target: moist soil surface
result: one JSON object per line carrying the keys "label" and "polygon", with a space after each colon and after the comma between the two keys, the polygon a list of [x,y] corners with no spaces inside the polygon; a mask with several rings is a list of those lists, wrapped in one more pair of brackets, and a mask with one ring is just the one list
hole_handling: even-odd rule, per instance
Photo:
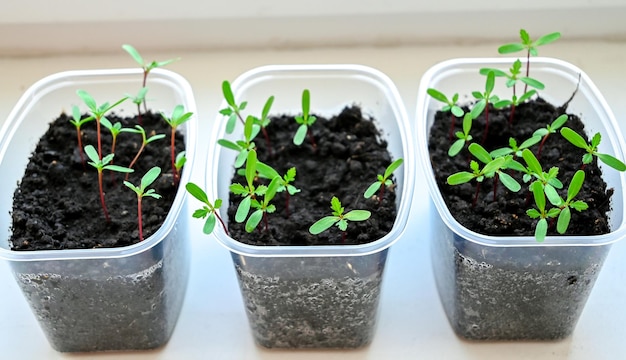
{"label": "moist soil surface", "polygon": [[[110,172],[105,170],[103,175],[106,204],[112,221],[105,221],[99,197],[97,170],[88,164],[83,166],[78,150],[76,129],[69,121],[68,115],[63,114],[52,122],[48,130],[40,140],[28,163],[25,173],[15,192],[12,213],[13,225],[10,241],[12,250],[84,249],[106,247],[122,247],[139,242],[137,218],[137,195],[123,184],[124,174]],[[148,237],[162,225],[174,199],[178,185],[174,183],[170,162],[170,139],[171,129],[160,115],[150,113],[142,115],[142,123],[148,137],[157,134],[166,134],[166,137],[148,144],[133,167],[135,172],[131,173],[128,180],[138,186],[142,176],[153,166],[160,166],[163,172],[151,187],[163,197],[158,200],[147,196],[142,200],[144,238]],[[113,164],[129,166],[142,144],[141,134],[123,132],[118,135]],[[83,146],[90,144],[97,148],[96,123],[92,121],[81,126]],[[121,122],[124,128],[133,128],[140,121],[134,117],[121,118],[115,115],[107,116],[111,123]],[[111,152],[111,136],[109,130],[102,126],[102,145],[104,155]],[[184,149],[184,140],[182,134],[176,133],[176,155]]]}
{"label": "moist soil surface", "polygon": [[[377,174],[382,174],[393,159],[387,150],[387,144],[371,119],[364,117],[359,106],[345,107],[341,113],[329,119],[321,117],[310,127],[315,147],[307,136],[301,146],[293,145],[293,138],[298,126],[293,117],[285,115],[272,118],[267,130],[271,149],[271,154],[262,132],[255,139],[259,160],[273,167],[282,175],[291,167],[295,167],[297,174],[293,185],[302,190],[289,198],[288,212],[286,192],[278,193],[273,202],[277,210],[268,216],[268,227],[262,220],[255,232],[247,233],[243,224],[236,223],[234,217],[241,198],[230,194],[228,211],[230,236],[244,243],[254,245],[327,245],[368,243],[379,239],[390,231],[396,218],[395,186],[386,189],[379,205],[378,194],[367,200],[363,194],[370,184],[377,180]],[[334,195],[338,198],[347,212],[354,209],[368,210],[373,214],[367,221],[350,223],[344,240],[341,232],[336,226],[318,235],[311,235],[308,230],[311,225],[323,217],[332,215],[330,200]],[[233,183],[245,184],[245,179],[235,174]]]}
{"label": "moist soil surface", "polygon": [[[449,175],[462,171],[470,171],[469,164],[471,157],[467,147],[458,155],[452,158],[446,154],[452,142],[449,137],[451,114],[438,112],[430,132],[429,141],[429,150],[436,180],[445,202],[453,216],[464,226],[476,232],[489,235],[518,236],[533,236],[536,220],[529,218],[526,214],[526,210],[535,207],[534,200],[528,189],[528,184],[523,183],[521,174],[509,172],[523,187],[518,193],[513,193],[500,184],[494,185],[494,179],[485,179],[481,185],[475,205],[476,181],[456,186],[447,185],[446,179]],[[540,98],[523,104],[515,109],[512,125],[509,126],[510,107],[501,110],[489,109],[489,131],[487,139],[482,145],[488,151],[509,146],[509,138],[514,137],[519,145],[533,135],[534,131],[551,123],[565,111],[555,107]],[[589,205],[589,209],[582,212],[572,211],[572,219],[565,235],[596,235],[610,232],[607,213],[610,209],[610,198],[613,192],[602,179],[595,157],[593,163],[583,167],[586,174],[584,184],[576,199],[585,201]],[[560,168],[558,177],[565,185],[559,193],[563,199],[567,198],[567,188],[574,173],[581,168],[584,150],[573,146],[557,132],[548,137],[538,158],[545,173],[553,166]],[[473,121],[471,134],[475,142],[481,142],[485,125],[484,113]],[[588,139],[583,124],[578,116],[569,114],[565,126],[571,128]],[[548,235],[556,235],[556,219],[549,223]],[[455,131],[461,131],[462,119],[455,119]],[[539,144],[530,148],[537,157]],[[546,200],[548,209],[551,204]],[[523,159],[517,159],[524,165]]]}

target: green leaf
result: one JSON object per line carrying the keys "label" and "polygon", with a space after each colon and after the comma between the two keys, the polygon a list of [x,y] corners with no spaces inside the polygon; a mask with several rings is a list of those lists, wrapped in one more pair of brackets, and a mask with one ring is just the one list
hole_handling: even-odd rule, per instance
{"label": "green leaf", "polygon": [[208,196],[207,196],[206,192],[199,187],[199,186],[194,183],[190,182],[188,182],[185,187],[188,192],[195,198],[203,203],[208,204],[209,204]]}
{"label": "green leaf", "polygon": [[246,232],[250,233],[254,231],[262,219],[263,217],[263,211],[261,210],[255,210],[250,216],[246,222],[245,227]]}
{"label": "green leaf", "polygon": [[161,168],[156,166],[149,169],[146,173],[142,178],[140,184],[141,189],[144,190],[154,182],[160,174],[161,172]]}
{"label": "green leaf", "polygon": [[592,138],[591,142],[591,146],[594,150],[597,149],[597,148],[601,141],[601,135],[598,131]]}
{"label": "green leaf", "polygon": [[203,227],[203,233],[207,235],[210,235],[213,231],[215,227],[216,222],[216,218],[215,214],[211,213],[208,217]]}
{"label": "green leaf", "polygon": [[482,100],[476,103],[475,103],[470,112],[471,115],[474,119],[478,117],[484,110],[486,106],[486,102]]}
{"label": "green leaf", "polygon": [[334,216],[327,216],[315,222],[314,224],[310,226],[309,231],[311,234],[316,235],[328,229],[332,226],[338,221],[339,221],[339,218]]}
{"label": "green leaf", "polygon": [[310,93],[308,89],[304,89],[302,95],[302,103],[303,117],[306,118],[308,117],[310,109]]}
{"label": "green leaf", "polygon": [[244,137],[247,143],[253,139],[252,133],[253,135],[253,128],[255,120],[256,119],[252,116],[248,116],[244,124]]}
{"label": "green leaf", "polygon": [[540,141],[541,141],[541,136],[533,136],[523,142],[519,147],[519,149],[524,149],[536,144]]}
{"label": "green leaf", "polygon": [[96,163],[100,163],[100,159],[98,153],[95,148],[91,145],[88,145],[84,147],[84,150],[86,154],[90,160]]}
{"label": "green leaf", "polygon": [[270,166],[266,164],[261,162],[257,162],[257,166],[256,170],[258,171],[260,177],[262,177],[268,179],[272,179],[278,176],[280,176],[278,172],[273,168]]}
{"label": "green leaf", "polygon": [[465,140],[463,139],[458,139],[451,145],[448,151],[448,156],[453,157],[455,156],[462,150],[465,143]]}
{"label": "green leaf", "polygon": [[528,167],[533,173],[538,174],[542,174],[543,171],[539,162],[531,151],[525,148],[522,152],[522,156],[524,159]]}
{"label": "green leaf", "polygon": [[366,210],[354,210],[350,211],[344,215],[344,219],[352,221],[364,221],[370,218],[371,214],[371,212]]}
{"label": "green leaf", "polygon": [[123,44],[122,47],[142,68],[145,64],[143,59],[139,53],[133,46],[128,44]]}
{"label": "green leaf", "polygon": [[380,188],[381,186],[381,183],[379,182],[374,182],[367,188],[364,194],[364,198],[370,199]]}
{"label": "green leaf", "polygon": [[210,212],[209,210],[206,206],[201,209],[196,209],[192,215],[193,218],[205,218]]}
{"label": "green leaf", "polygon": [[345,232],[346,231],[348,226],[348,222],[344,219],[340,219],[336,224],[337,226],[340,230]]}
{"label": "green leaf", "polygon": [[501,149],[497,149],[491,152],[490,155],[492,158],[496,158],[500,157],[513,153],[513,150],[510,148],[499,148]]}
{"label": "green leaf", "polygon": [[235,128],[237,119],[237,114],[233,112],[229,116],[226,125],[226,133],[231,135]]}
{"label": "green leaf", "polygon": [[533,133],[533,137],[540,137],[540,138],[550,133],[548,129],[544,128],[540,128],[542,129],[538,129]]}
{"label": "green leaf", "polygon": [[460,107],[455,105],[451,107],[451,111],[453,115],[460,118],[460,117],[464,116],[464,110]]}
{"label": "green leaf", "polygon": [[612,156],[607,154],[597,153],[596,155],[602,162],[611,167],[621,172],[626,171],[626,164],[616,158]]}
{"label": "green leaf", "polygon": [[528,77],[520,77],[520,81],[528,85],[537,89],[542,90],[545,88],[545,85],[539,81],[535,79]]}
{"label": "green leaf", "polygon": [[485,92],[486,94],[490,94],[493,90],[495,85],[495,75],[492,70],[491,72],[490,70],[487,75],[485,87]]}
{"label": "green leaf", "polygon": [[488,75],[489,72],[493,72],[495,77],[506,77],[508,76],[506,72],[499,69],[491,68],[481,68],[479,71],[480,74],[485,76]]}
{"label": "green leaf", "polygon": [[389,178],[398,167],[402,165],[403,161],[403,159],[401,158],[399,158],[393,162],[389,165],[385,171],[384,175],[384,179],[385,179]]}
{"label": "green leaf", "polygon": [[535,46],[539,46],[547,44],[555,41],[559,39],[561,35],[560,32],[555,32],[540,37],[534,42]]}
{"label": "green leaf", "polygon": [[580,212],[588,209],[588,204],[585,202],[581,200],[578,200],[571,203],[570,202],[570,207],[571,207]]}
{"label": "green leaf", "polygon": [[538,222],[536,226],[535,233],[535,238],[537,242],[543,242],[545,239],[547,232],[548,224],[546,219],[542,218]]}
{"label": "green leaf", "polygon": [[449,104],[451,103],[444,94],[437,90],[433,88],[430,88],[426,90],[427,94],[434,98],[434,99],[444,103]]}
{"label": "green leaf", "polygon": [[281,176],[277,176],[272,179],[272,180],[268,186],[264,198],[264,203],[267,204],[273,199],[279,187],[282,180]]}
{"label": "green leaf", "polygon": [[123,181],[123,184],[132,190],[139,195],[141,195],[142,192],[140,188],[137,187],[133,184],[127,181]]}
{"label": "green leaf", "polygon": [[267,118],[274,100],[274,96],[270,96],[263,107],[262,114],[261,118],[263,119]]}
{"label": "green leaf", "polygon": [[523,103],[529,99],[537,93],[535,90],[529,90],[520,97],[517,101],[518,105],[519,104]]}
{"label": "green leaf", "polygon": [[331,199],[331,208],[333,211],[337,216],[341,216],[343,213],[344,209],[339,199],[335,196],[334,195]]}
{"label": "green leaf", "polygon": [[544,212],[546,203],[544,191],[541,183],[537,181],[533,183],[532,183],[530,187],[534,197],[535,203],[540,212]]}
{"label": "green leaf", "polygon": [[229,140],[225,139],[220,139],[216,142],[220,145],[224,147],[233,150],[238,151],[242,150],[240,149],[242,148],[235,143]]}
{"label": "green leaf", "polygon": [[107,165],[102,168],[104,169],[117,172],[124,173],[130,173],[134,172],[134,170],[126,167],[115,165]]}
{"label": "green leaf", "polygon": [[521,185],[512,177],[504,172],[500,172],[499,174],[499,178],[503,185],[508,189],[513,192],[517,192],[521,189]]}
{"label": "green leaf", "polygon": [[564,207],[560,212],[557,222],[557,229],[558,233],[563,234],[565,233],[569,225],[571,217],[571,212],[569,208],[570,207]]}
{"label": "green leaf", "polygon": [[244,195],[249,194],[249,191],[242,185],[238,183],[234,183],[229,186],[229,191],[236,195]]}
{"label": "green leaf", "polygon": [[589,147],[587,143],[584,138],[573,130],[567,127],[563,127],[560,131],[561,135],[567,140],[575,146],[583,149],[587,149]]}
{"label": "green leaf", "polygon": [[486,164],[492,161],[491,155],[480,145],[476,143],[471,143],[468,148],[470,152],[471,153],[480,161]]}
{"label": "green leaf", "polygon": [[528,209],[527,211],[526,209],[526,213],[531,219],[535,219],[541,217],[541,216],[540,212],[535,209]]}
{"label": "green leaf", "polygon": [[583,185],[585,177],[585,172],[581,170],[578,170],[574,175],[571,180],[568,189],[567,202],[569,202],[576,197]]}
{"label": "green leaf", "polygon": [[223,81],[222,86],[222,90],[224,98],[228,104],[229,105],[233,108],[235,109],[237,108],[234,97],[231,87],[230,83],[227,81]]}
{"label": "green leaf", "polygon": [[490,161],[490,162],[486,164],[481,173],[488,177],[487,175],[494,173],[499,170],[503,166],[505,162],[505,158],[497,158]]}
{"label": "green leaf", "polygon": [[458,185],[469,182],[470,181],[475,178],[475,175],[471,173],[462,171],[464,172],[461,172],[450,175],[447,179],[447,183],[450,185]]}
{"label": "green leaf", "polygon": [[91,95],[85,91],[81,89],[77,90],[77,94],[83,101],[92,112],[96,112],[97,110],[97,106],[95,101]]}
{"label": "green leaf", "polygon": [[585,153],[582,158],[583,165],[584,164],[588,164],[592,163],[593,159],[593,155],[589,153]]}
{"label": "green leaf", "polygon": [[560,206],[562,202],[562,200],[559,195],[555,188],[551,185],[549,184],[545,184],[544,187],[544,191],[546,196],[550,202],[552,204],[556,206]]}
{"label": "green leaf", "polygon": [[563,114],[553,121],[551,125],[551,129],[554,131],[560,128],[566,123],[568,119],[568,115],[567,114]]}
{"label": "green leaf", "polygon": [[238,223],[242,223],[246,218],[247,217],[250,210],[251,204],[251,197],[246,195],[240,203],[237,209],[235,217],[235,221]]}
{"label": "green leaf", "polygon": [[245,177],[247,181],[249,187],[252,187],[252,185],[256,176],[257,155],[255,150],[250,150],[247,156],[245,172]]}
{"label": "green leaf", "polygon": [[525,49],[524,45],[517,43],[511,43],[513,44],[508,44],[500,46],[498,49],[498,53],[503,54],[507,54],[521,51]]}
{"label": "green leaf", "polygon": [[308,129],[307,125],[303,124],[301,125],[300,125],[293,139],[293,143],[298,146],[302,144],[307,133]]}

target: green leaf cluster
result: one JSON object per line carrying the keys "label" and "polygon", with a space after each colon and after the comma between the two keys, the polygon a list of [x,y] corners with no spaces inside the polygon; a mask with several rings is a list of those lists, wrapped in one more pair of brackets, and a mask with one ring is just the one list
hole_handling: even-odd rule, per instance
{"label": "green leaf cluster", "polygon": [[333,196],[331,202],[332,215],[324,217],[310,226],[309,231],[311,234],[316,235],[326,230],[335,225],[343,232],[347,231],[349,221],[364,221],[370,218],[371,212],[364,210],[353,210],[344,214],[344,208],[337,197]]}

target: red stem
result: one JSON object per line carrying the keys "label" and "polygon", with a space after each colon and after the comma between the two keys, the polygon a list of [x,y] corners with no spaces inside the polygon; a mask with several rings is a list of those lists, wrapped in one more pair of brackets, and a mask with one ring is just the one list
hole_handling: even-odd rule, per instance
{"label": "red stem", "polygon": [[[527,58],[526,73],[526,77],[529,77],[529,73],[530,59],[530,50],[528,50],[527,53]],[[528,84],[525,84],[524,91],[525,94],[527,92],[527,88]]]}
{"label": "red stem", "polygon": [[101,137],[101,133],[100,118],[98,117],[96,118],[97,130],[97,140],[98,152],[99,160],[102,160],[102,154]]}
{"label": "red stem", "polygon": [[449,134],[449,141],[452,142],[454,133],[455,123],[455,116],[451,113],[450,123]]}
{"label": "red stem", "polygon": [[481,182],[477,182],[475,194],[472,205],[472,208],[475,208],[477,202],[478,194],[479,196],[480,186]]}
{"label": "red stem", "polygon": [[103,178],[102,170],[98,170],[98,174],[99,190],[101,204],[105,218],[108,224],[109,222],[110,224],[110,219],[106,205],[104,196],[103,187],[103,181],[102,176]]}
{"label": "red stem", "polygon": [[486,102],[485,113],[485,127],[482,138],[481,144],[485,145],[484,144],[486,140],[489,128],[489,101]]}
{"label": "red stem", "polygon": [[378,205],[380,206],[382,202],[383,197],[384,197],[385,186],[386,185],[382,184],[380,190],[379,189],[378,200]]}
{"label": "red stem", "polygon": [[215,215],[221,224],[226,234],[229,235],[229,233],[226,226],[225,225],[225,224],[222,219],[218,214],[217,212],[214,212]]}
{"label": "red stem", "polygon": [[511,107],[511,111],[509,121],[509,126],[513,125],[512,124],[515,111],[516,106],[514,105],[516,104],[512,104]]}
{"label": "red stem", "polygon": [[[112,140],[111,153],[115,154],[116,139],[115,135],[114,137],[113,135]],[[114,184],[115,185],[116,183],[113,171],[111,171],[110,174],[110,178],[111,180]],[[114,162],[113,158],[111,161],[111,164],[115,163]]]}
{"label": "red stem", "polygon": [[307,127],[307,133],[310,141],[315,151],[317,148],[317,147],[316,143],[312,134],[312,130],[311,132],[310,127]]}
{"label": "red stem", "polygon": [[263,212],[263,216],[265,227],[265,232],[268,233],[269,231],[269,224],[268,219],[267,212]]}
{"label": "red stem", "polygon": [[494,177],[494,181],[493,196],[493,200],[495,203],[496,199],[497,187],[498,187],[499,177],[497,173],[496,173]]}
{"label": "red stem", "polygon": [[271,144],[266,128],[262,126],[261,128],[263,133],[268,151],[269,156],[272,157],[272,148]]}
{"label": "red stem", "polygon": [[286,212],[286,216],[288,219],[290,215],[289,208],[290,195],[287,189],[286,191],[286,195],[285,206]]}
{"label": "red stem", "polygon": [[347,232],[346,231],[342,231],[342,243],[345,243],[346,241],[347,236]]}
{"label": "red stem", "polygon": [[171,146],[170,144],[171,150],[171,162],[172,170],[174,177],[175,184],[177,184],[179,180],[179,175],[175,165],[175,136],[176,128],[172,126],[171,135]]}
{"label": "red stem", "polygon": [[138,121],[139,125],[143,126],[142,119],[142,115],[140,107],[140,104],[137,104],[138,112]]}
{"label": "red stem", "polygon": [[541,157],[542,149],[548,137],[549,133],[545,135],[544,136],[542,140],[538,149],[537,158],[540,159]]}
{"label": "red stem", "polygon": [[[142,145],[136,155],[133,159],[128,167],[128,168],[132,169],[137,160],[145,147],[145,143],[142,143]],[[126,182],[127,181],[130,173],[127,173],[125,177]]]}
{"label": "red stem", "polygon": [[[148,71],[144,69],[143,80],[142,85],[145,89],[146,85],[148,73]],[[147,107],[147,102],[145,98],[145,96],[143,102],[145,114],[146,113],[148,112]]]}
{"label": "red stem", "polygon": [[83,168],[84,171],[86,171],[85,159],[84,157],[82,147],[83,149],[82,142],[80,127],[78,127],[76,128],[77,132],[77,136],[78,150],[81,161]]}
{"label": "red stem", "polygon": [[137,204],[138,202],[138,215],[137,213],[138,219],[138,225],[139,237],[140,241],[143,241],[144,239],[143,235],[142,218],[142,203],[141,201],[142,197],[138,195],[137,197],[138,199]]}

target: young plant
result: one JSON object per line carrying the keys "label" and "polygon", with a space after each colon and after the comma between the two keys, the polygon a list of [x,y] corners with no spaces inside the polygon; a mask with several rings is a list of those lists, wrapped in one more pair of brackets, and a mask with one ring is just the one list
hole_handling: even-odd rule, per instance
{"label": "young plant", "polygon": [[256,209],[250,216],[246,222],[245,227],[246,232],[250,233],[254,231],[263,218],[265,226],[265,231],[268,232],[269,228],[268,214],[275,212],[276,206],[270,203],[273,199],[280,185],[281,179],[279,175],[278,177],[273,178],[263,195],[263,199],[260,201],[256,198],[251,200],[251,207]]}
{"label": "young plant", "polygon": [[144,240],[143,234],[142,215],[142,199],[145,197],[151,197],[156,199],[160,199],[161,195],[157,194],[154,189],[147,189],[157,178],[161,172],[161,167],[153,167],[144,174],[140,181],[140,185],[136,186],[128,181],[124,181],[124,185],[126,186],[135,192],[137,196],[137,206],[138,228],[138,232],[140,241]]}
{"label": "young plant", "polygon": [[601,137],[600,133],[596,133],[593,137],[590,143],[586,142],[583,137],[570,128],[565,127],[561,129],[561,135],[567,140],[575,146],[583,149],[587,151],[587,153],[583,155],[582,159],[583,167],[592,162],[594,156],[607,165],[619,171],[626,171],[626,164],[611,155],[597,152],[601,141]]}
{"label": "young plant", "polygon": [[550,134],[554,134],[559,129],[567,122],[568,118],[568,114],[562,114],[550,124],[543,128],[537,130],[533,133],[533,137],[537,136],[542,137],[542,139],[537,153],[537,157],[541,157],[542,150],[545,143]]}
{"label": "young plant", "polygon": [[[494,183],[493,196],[495,201],[496,197],[498,181],[501,181],[511,192],[517,192],[521,189],[521,185],[512,177],[510,175],[503,171],[512,167],[522,167],[522,165],[513,160],[513,155],[506,155],[502,157],[506,160],[502,164],[495,172],[494,177]],[[485,164],[491,163],[495,158],[480,145],[473,142],[468,148],[472,155]]]}
{"label": "young plant", "polygon": [[76,129],[77,139],[77,143],[78,151],[84,171],[85,169],[85,159],[83,153],[82,136],[81,129],[82,125],[90,121],[92,121],[95,119],[92,116],[84,118],[81,118],[80,109],[76,106],[72,106],[72,117],[69,121],[74,125]]}
{"label": "young plant", "polygon": [[335,225],[342,231],[342,243],[345,243],[349,221],[364,221],[370,218],[371,214],[368,210],[352,210],[344,214],[344,208],[337,197],[333,196],[331,202],[332,216],[326,216],[316,222],[310,226],[309,231],[311,234],[316,235],[330,228],[331,226]]}
{"label": "young plant", "polygon": [[220,222],[227,236],[229,233],[225,224],[217,211],[222,206],[222,200],[218,198],[212,204],[209,200],[207,195],[200,187],[193,183],[190,182],[186,184],[186,190],[195,198],[204,204],[202,208],[195,210],[192,216],[195,218],[204,219],[206,218],[203,228],[203,232],[208,235],[212,233],[215,227],[216,219]]}
{"label": "young plant", "polygon": [[295,117],[295,121],[300,125],[293,139],[293,143],[299,147],[303,142],[305,137],[307,134],[312,145],[315,150],[317,146],[312,134],[310,127],[314,124],[317,119],[315,116],[309,114],[310,108],[310,93],[308,89],[305,89],[302,94],[302,115]]}
{"label": "young plant", "polygon": [[[155,61],[149,62],[151,63],[146,63],[143,58],[140,54],[133,46],[125,43],[122,47],[137,63],[143,70],[142,88],[146,87],[147,78],[149,74],[152,70],[156,68],[165,66],[175,61],[179,60],[179,58],[171,59],[159,62]],[[147,113],[147,107],[146,103],[145,96],[143,101],[145,113]]]}
{"label": "young plant", "polygon": [[170,149],[171,165],[174,177],[174,182],[177,184],[179,180],[180,176],[179,172],[176,167],[175,140],[175,136],[177,128],[189,120],[194,113],[184,111],[184,105],[176,105],[172,113],[171,117],[167,117],[165,114],[161,113],[162,118],[170,125],[171,130]]}
{"label": "young plant", "polygon": [[543,191],[551,203],[558,203],[559,196],[556,189],[562,189],[564,184],[557,178],[559,169],[556,167],[552,167],[547,173],[543,171],[542,166],[532,152],[528,149],[524,149],[522,152],[522,156],[527,166],[527,172],[524,176],[523,181],[528,182],[534,177],[536,180],[530,185],[531,191],[535,183],[539,183]]}
{"label": "young plant", "polygon": [[289,205],[290,197],[301,191],[301,190],[297,188],[291,184],[295,180],[296,174],[296,168],[294,167],[288,169],[286,173],[282,176],[274,169],[270,166],[261,162],[257,162],[257,169],[259,176],[268,179],[274,179],[278,177],[280,179],[278,188],[276,192],[285,192],[285,203],[286,215],[289,219]]}
{"label": "young plant", "polygon": [[[142,143],[137,153],[133,159],[128,167],[132,169],[134,165],[145,148],[148,144],[154,141],[165,138],[165,134],[157,134],[147,137],[146,133],[144,128],[139,125],[135,125],[135,129],[127,129],[127,132],[137,133],[142,136]],[[128,173],[125,179],[128,180]]]}
{"label": "young plant", "polygon": [[[556,32],[544,35],[533,41],[525,30],[521,28],[520,35],[521,43],[512,43],[503,45],[498,48],[498,52],[501,54],[508,54],[526,50],[526,77],[529,77],[530,56],[537,56],[538,54],[537,47],[551,43],[559,39],[561,35],[559,32]],[[527,92],[527,83],[523,91]]]}
{"label": "young plant", "polygon": [[542,188],[540,183],[534,182],[536,183],[531,184],[530,188],[535,200],[536,208],[529,209],[526,213],[531,219],[539,219],[536,225],[534,234],[537,242],[543,242],[547,233],[548,225],[547,219],[556,218],[559,214],[558,208],[552,208],[546,211],[546,200],[543,188]]}
{"label": "young plant", "polygon": [[97,152],[99,159],[102,159],[101,131],[101,121],[104,116],[111,110],[126,100],[127,98],[125,97],[119,100],[110,106],[108,102],[103,103],[99,106],[97,105],[95,100],[90,94],[83,90],[78,90],[77,94],[83,101],[87,106],[90,112],[92,117],[96,120],[97,132]]}
{"label": "young plant", "polygon": [[274,96],[270,96],[266,102],[263,108],[262,113],[260,118],[254,118],[254,122],[255,126],[259,126],[263,134],[266,144],[267,150],[268,148],[268,153],[271,158],[272,152],[271,142],[266,128],[270,123],[271,121],[269,117],[269,113],[274,100]]}
{"label": "young plant", "polygon": [[247,155],[245,173],[246,185],[242,185],[238,183],[232,184],[230,185],[229,189],[232,193],[244,197],[238,206],[235,216],[235,220],[237,223],[241,223],[245,221],[250,211],[252,200],[259,196],[263,196],[267,190],[267,186],[263,185],[255,186],[254,182],[257,172],[257,155],[255,150],[250,150]]}
{"label": "young plant", "polygon": [[103,117],[101,120],[101,125],[108,129],[110,131],[112,138],[111,149],[111,153],[115,153],[116,144],[117,140],[117,136],[122,132],[133,132],[132,130],[127,128],[123,128],[121,123],[119,122],[112,124],[108,119]]}
{"label": "young plant", "polygon": [[455,125],[455,117],[459,118],[464,115],[464,111],[461,107],[457,105],[459,94],[457,93],[454,94],[450,100],[448,97],[440,91],[433,88],[427,89],[427,94],[433,98],[445,104],[445,106],[439,111],[446,112],[450,112],[451,116],[450,121],[449,136],[449,140],[452,142]]}
{"label": "young plant", "polygon": [[483,111],[485,111],[485,127],[482,138],[481,143],[484,144],[486,140],[488,134],[489,126],[489,104],[497,102],[499,100],[497,96],[492,95],[495,83],[495,75],[493,71],[489,71],[486,76],[485,91],[482,93],[478,91],[473,91],[472,94],[478,101],[474,105],[471,111],[472,116],[475,120]]}
{"label": "young plant", "polygon": [[256,146],[253,140],[256,135],[254,131],[254,124],[255,120],[253,116],[248,116],[244,125],[244,139],[233,142],[229,140],[225,139],[220,139],[216,142],[220,145],[224,147],[238,152],[236,159],[234,164],[235,168],[240,168],[245,163],[248,156],[251,151],[255,150]]}
{"label": "young plant", "polygon": [[132,169],[110,164],[113,159],[114,154],[110,154],[101,159],[99,155],[95,149],[92,145],[87,145],[84,150],[88,157],[91,161],[87,163],[94,167],[98,172],[98,179],[100,200],[104,215],[107,222],[110,222],[110,216],[109,216],[105,200],[103,186],[103,171],[106,170],[114,171],[124,173],[130,173],[134,171]]}
{"label": "young plant", "polygon": [[185,151],[182,151],[176,156],[175,167],[178,173],[180,173],[187,160]]}
{"label": "young plant", "polygon": [[453,157],[460,153],[464,146],[470,142],[473,138],[469,133],[471,129],[473,119],[471,113],[467,113],[464,115],[462,127],[463,131],[457,131],[455,135],[456,135],[457,139],[450,147],[448,151],[448,156]]}
{"label": "young plant", "polygon": [[241,122],[241,123],[245,125],[245,122],[241,113],[247,106],[247,101],[240,102],[239,106],[236,102],[232,90],[230,82],[226,81],[223,81],[222,86],[222,90],[224,98],[229,106],[220,110],[219,113],[225,116],[228,116],[226,127],[226,133],[231,134],[234,130],[236,122],[238,118]]}
{"label": "young plant", "polygon": [[478,163],[474,159],[470,163],[470,168],[472,172],[463,171],[452,174],[447,178],[447,183],[450,185],[458,185],[466,183],[476,179],[477,184],[472,207],[475,207],[480,189],[480,184],[487,178],[493,177],[498,170],[502,168],[506,160],[504,157],[499,157],[494,159],[488,163],[481,170]]}
{"label": "young plant", "polygon": [[490,153],[491,157],[495,158],[496,157],[505,156],[511,154],[516,158],[522,157],[522,150],[529,148],[534,145],[541,141],[541,136],[533,136],[528,139],[524,141],[521,145],[517,146],[517,141],[513,138],[509,138],[509,147],[505,147],[494,150]]}
{"label": "young plant", "polygon": [[146,102],[146,96],[148,89],[147,87],[142,87],[136,96],[132,96],[128,94],[127,95],[129,99],[131,99],[132,102],[137,105],[138,121],[139,125],[143,126],[142,119],[141,105],[145,100]]}
{"label": "young plant", "polygon": [[382,175],[380,174],[377,175],[377,181],[371,184],[365,191],[364,196],[367,199],[371,198],[378,190],[378,205],[380,206],[384,195],[384,191],[386,187],[390,187],[393,183],[390,178],[394,171],[403,163],[403,159],[399,158],[390,164],[386,169]]}

